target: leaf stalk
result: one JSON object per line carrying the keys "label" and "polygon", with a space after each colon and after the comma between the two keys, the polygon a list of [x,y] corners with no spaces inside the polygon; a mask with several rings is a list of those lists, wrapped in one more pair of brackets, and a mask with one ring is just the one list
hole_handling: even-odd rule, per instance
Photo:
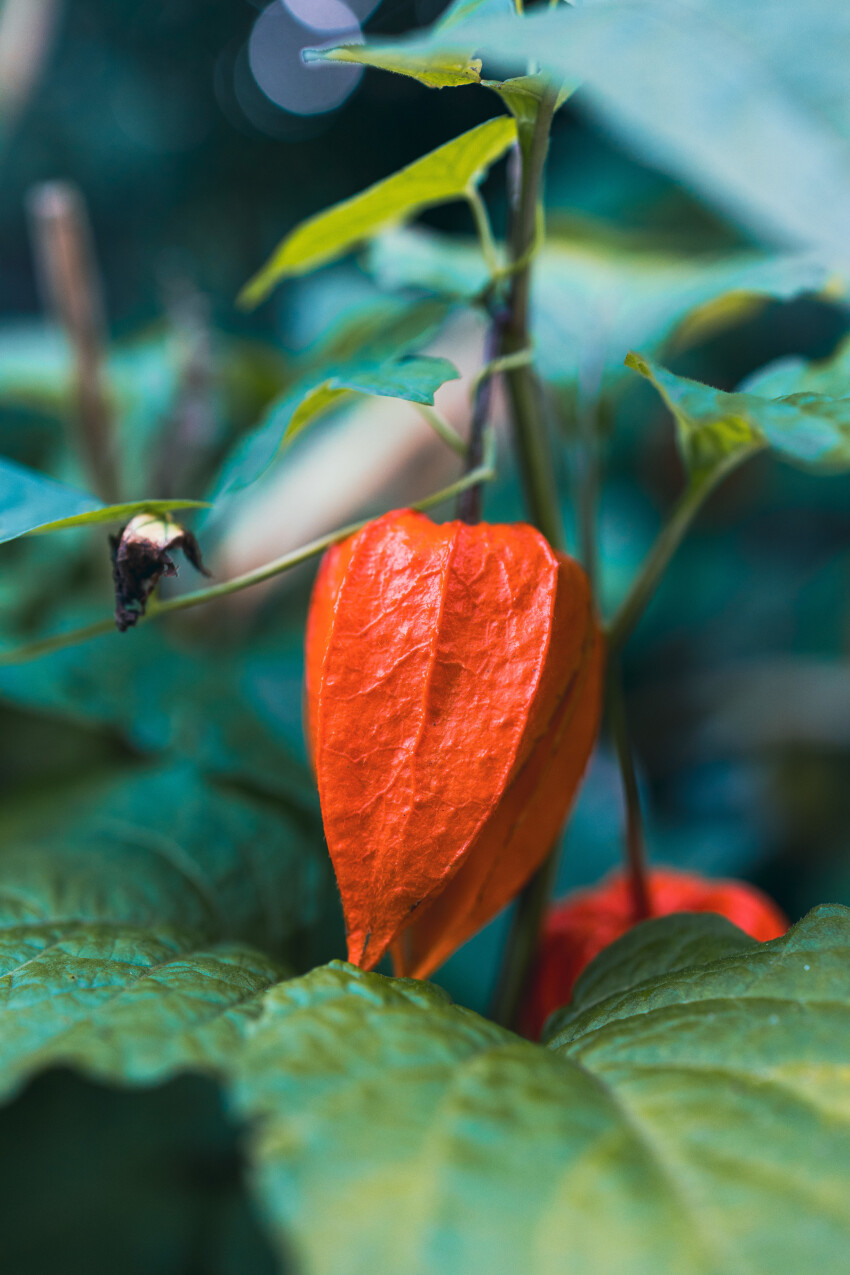
{"label": "leaf stalk", "polygon": [[[363,528],[371,519],[367,518],[351,523],[246,573],[215,585],[156,603],[136,624],[147,623],[163,615],[206,604],[273,578],[309,560]],[[82,627],[57,634],[0,654],[0,666],[19,664],[86,641],[114,630],[114,621],[110,618]],[[484,439],[482,464],[446,487],[413,504],[411,508],[423,511],[452,500],[463,492],[495,477],[495,444],[491,435]]]}
{"label": "leaf stalk", "polygon": [[[512,356],[526,352],[530,348],[529,311],[533,250],[540,240],[540,210],[543,176],[551,126],[557,103],[557,93],[550,89],[543,94],[531,136],[519,143],[521,170],[519,194],[511,224],[509,247],[511,263],[525,262],[512,276],[508,302],[509,315],[502,340],[502,355]],[[507,369],[506,380],[525,496],[532,520],[554,548],[563,549],[564,537],[552,457],[543,412],[542,394],[533,364],[525,359]],[[514,1026],[536,954],[544,914],[551,896],[557,869],[557,845],[518,896],[491,1009],[495,1020],[505,1026]]]}

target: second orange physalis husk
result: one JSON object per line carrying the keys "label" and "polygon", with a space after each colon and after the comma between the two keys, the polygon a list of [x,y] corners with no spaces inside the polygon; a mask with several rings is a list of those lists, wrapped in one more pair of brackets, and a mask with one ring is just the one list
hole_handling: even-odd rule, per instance
{"label": "second orange physalis husk", "polygon": [[328,844],[342,897],[351,961],[369,970],[390,949],[397,973],[424,978],[509,901],[543,862],[567,814],[594,744],[600,716],[603,646],[585,574],[575,560],[553,551],[540,533],[526,525],[438,524],[406,509],[376,520],[325,555],[313,591],[306,637],[306,717]]}

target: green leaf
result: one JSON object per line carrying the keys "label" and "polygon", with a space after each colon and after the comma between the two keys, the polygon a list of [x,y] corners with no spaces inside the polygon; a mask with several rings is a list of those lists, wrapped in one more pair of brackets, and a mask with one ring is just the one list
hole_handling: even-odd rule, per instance
{"label": "green leaf", "polygon": [[699,479],[728,457],[748,455],[767,445],[781,457],[815,472],[838,472],[850,468],[850,398],[806,390],[770,397],[750,392],[725,392],[676,375],[635,354],[628,355],[627,364],[651,382],[676,418],[680,449],[690,475]]}
{"label": "green leaf", "polygon": [[[542,98],[549,86],[547,77],[539,75],[526,75],[502,80],[482,80],[482,84],[496,93],[504,103],[517,121],[520,143],[524,153],[531,144]],[[572,88],[562,87],[557,98],[556,110],[560,108],[570,95]]]}
{"label": "green leaf", "polygon": [[0,459],[0,542],[9,541],[26,534],[42,534],[70,528],[106,522],[127,521],[139,513],[148,512],[158,514],[185,508],[207,507],[207,502],[184,500],[153,500],[105,506],[94,497],[67,486],[9,460]]}
{"label": "green leaf", "polygon": [[147,929],[109,923],[28,923],[18,926],[0,915],[0,1094],[6,1099],[29,1077],[49,1066],[68,1065],[110,1082],[150,1084],[187,1069],[221,1072],[244,1034],[248,1021],[260,1013],[260,993],[281,977],[281,968],[253,950],[225,944],[198,951],[197,937],[181,929]]}
{"label": "green leaf", "polygon": [[767,397],[783,397],[791,395],[810,394],[835,398],[845,397],[850,391],[850,339],[845,339],[827,359],[811,361],[798,357],[789,357],[778,360],[758,370],[747,378],[740,387],[745,392]]}
{"label": "green leaf", "polygon": [[84,723],[118,734],[135,754],[189,757],[208,773],[254,787],[291,803],[311,820],[313,841],[321,841],[313,779],[302,761],[301,688],[303,669],[303,626],[298,619],[288,627],[263,625],[262,639],[237,652],[200,647],[195,634],[183,635],[162,625],[143,626],[129,638],[113,630],[83,645],[63,648],[24,664],[0,667],[0,692],[5,702],[37,715]]}
{"label": "green leaf", "polygon": [[391,226],[409,219],[425,209],[462,198],[475,186],[486,171],[516,141],[516,123],[507,116],[493,119],[470,130],[359,194],[302,223],[283,240],[265,267],[247,284],[240,297],[241,305],[256,305],[282,278],[304,274],[344,254],[363,241]]}
{"label": "green leaf", "polygon": [[[588,393],[621,385],[624,376],[623,361],[630,347],[655,355],[677,335],[686,319],[695,333],[698,318],[705,329],[709,321],[705,307],[713,307],[711,323],[734,322],[745,299],[754,305],[771,298],[787,300],[803,293],[822,291],[832,283],[831,271],[809,254],[772,254],[750,251],[703,254],[674,250],[644,236],[613,231],[602,224],[576,219],[558,219],[538,256],[532,284],[532,320],[538,369],[546,379],[560,385],[580,382]],[[486,283],[486,272],[476,243],[417,227],[402,227],[379,236],[370,247],[369,266],[382,287],[418,287],[449,296],[475,297]]]}
{"label": "green leaf", "polygon": [[423,227],[401,227],[386,232],[375,239],[370,246],[367,260],[368,268],[382,288],[399,290],[414,288],[444,296],[468,300],[480,294],[488,283],[489,273],[476,239],[447,236]]}
{"label": "green leaf", "polygon": [[156,929],[179,927],[205,942],[252,942],[281,957],[289,957],[291,940],[309,926],[323,900],[327,874],[319,836],[304,812],[283,801],[262,800],[241,788],[207,777],[189,763],[176,761],[120,772],[15,803],[6,800],[0,821],[0,898],[7,922],[22,926],[93,923]]}
{"label": "green leaf", "polygon": [[435,391],[445,382],[460,377],[457,369],[447,359],[420,355],[378,362],[360,358],[318,377],[315,372],[269,406],[258,427],[240,441],[219,476],[214,493],[216,501],[229,492],[244,488],[262,475],[282,448],[324,413],[353,394],[363,394],[394,398],[416,403],[433,404]]}
{"label": "green leaf", "polygon": [[314,919],[328,882],[318,841],[304,835],[303,816],[293,817],[282,804],[262,801],[204,778],[193,766],[176,764],[122,773],[45,796],[5,804],[0,825],[0,1091],[6,1092],[43,1066],[70,1063],[109,1080],[149,1083],[186,1068],[219,1069],[259,1009],[258,994],[283,974],[276,960],[246,946],[247,940],[278,956],[293,952],[293,942]]}
{"label": "green leaf", "polygon": [[348,62],[405,75],[431,88],[456,87],[480,82],[481,61],[473,57],[474,24],[469,21],[476,15],[480,18],[486,15],[514,13],[513,0],[456,0],[442,16],[434,28],[434,34],[443,33],[461,25],[470,41],[468,51],[461,48],[450,54],[437,52],[410,56],[400,43],[385,43],[378,47],[362,43],[305,51],[305,61]]}
{"label": "green leaf", "polygon": [[385,48],[373,50],[366,44],[348,44],[325,50],[306,51],[305,61],[323,61],[339,63],[352,63],[401,74],[414,79],[430,88],[456,87],[480,82],[481,61],[460,52],[455,55],[429,54],[411,57],[405,55],[404,51]]}
{"label": "green leaf", "polygon": [[16,323],[0,326],[0,401],[51,412],[58,410],[67,398],[73,383],[73,366],[69,346],[61,332],[54,327],[39,323]]}
{"label": "green leaf", "polygon": [[395,398],[422,404],[433,404],[435,391],[443,384],[460,376],[454,365],[444,358],[419,356],[400,361],[376,365],[363,364],[327,378],[307,394],[293,413],[283,435],[282,443],[290,441],[313,420],[341,398],[353,393]]}
{"label": "green leaf", "polygon": [[592,0],[587,4],[537,10],[525,17],[483,16],[445,30],[436,27],[399,42],[371,42],[365,47],[373,58],[387,51],[411,64],[428,58],[479,55],[485,66],[522,72],[531,60],[557,84],[583,84],[587,104],[645,161],[665,169],[759,233],[800,243],[819,244],[834,261],[850,266],[846,218],[850,197],[850,99],[847,93],[846,46],[850,30],[850,10],[834,0],[818,0],[795,6],[774,0],[698,0],[684,5],[665,0]]}
{"label": "green leaf", "polygon": [[470,28],[474,31],[475,25],[469,21],[476,16],[478,20],[485,16],[492,16],[496,14],[515,14],[514,0],[454,0],[441,16],[434,30],[443,33],[462,23],[470,23]]}
{"label": "green leaf", "polygon": [[[358,1275],[375,1270],[470,1275],[498,1272],[675,1275],[797,1275],[801,1270],[842,1271],[850,1238],[850,1145],[845,1128],[850,1102],[850,911],[819,908],[782,939],[760,946],[705,916],[650,922],[597,959],[617,966],[616,976],[596,975],[597,996],[547,1048],[529,1044],[455,1005],[428,985],[370,975],[339,962],[271,990],[238,1058],[237,1106],[255,1125],[256,1183],[282,1246],[312,1275]],[[627,986],[628,952],[635,955],[637,982]]]}
{"label": "green leaf", "polygon": [[743,954],[757,950],[758,944],[724,917],[717,914],[678,913],[635,926],[627,932],[626,941],[618,940],[604,949],[604,955],[590,963],[577,982],[569,1005],[552,1015],[547,1023],[546,1036],[549,1041],[577,1018],[604,1002],[637,986],[694,966],[704,965],[739,952]]}

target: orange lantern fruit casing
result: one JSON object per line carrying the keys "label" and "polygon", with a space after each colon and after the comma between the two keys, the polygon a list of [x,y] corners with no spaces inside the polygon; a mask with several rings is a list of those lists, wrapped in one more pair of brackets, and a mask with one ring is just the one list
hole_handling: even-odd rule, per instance
{"label": "orange lantern fruit casing", "polygon": [[420,514],[404,509],[377,519],[324,556],[314,587],[306,633],[306,725],[317,777],[325,831],[343,902],[350,961],[369,969],[390,949],[397,973],[423,978],[512,898],[547,856],[574,798],[599,728],[604,648],[585,573],[570,557],[554,552],[539,532],[524,524],[435,524]]}
{"label": "orange lantern fruit casing", "polygon": [[[633,893],[627,876],[618,871],[591,888],[576,891],[553,906],[547,917],[520,1024],[525,1035],[537,1039],[549,1014],[570,1001],[575,982],[586,966],[603,950],[635,925]],[[735,880],[707,878],[695,873],[659,868],[649,872],[648,887],[653,917],[680,912],[720,913],[757,941],[768,941],[784,934],[789,922],[777,905],[765,893],[748,883]]]}

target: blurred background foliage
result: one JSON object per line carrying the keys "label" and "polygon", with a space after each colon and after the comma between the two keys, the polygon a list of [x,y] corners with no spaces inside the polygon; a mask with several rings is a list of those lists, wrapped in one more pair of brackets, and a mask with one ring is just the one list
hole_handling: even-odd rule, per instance
{"label": "blurred background foliage", "polygon": [[[400,76],[358,72],[336,110],[303,116],[275,105],[253,79],[247,45],[264,6],[240,0],[29,0],[17,62],[9,49],[16,0],[0,8],[0,52],[23,72],[0,96],[0,454],[81,487],[88,484],[69,429],[69,353],[45,317],[26,208],[33,186],[57,178],[75,182],[87,201],[109,324],[109,372],[127,496],[205,496],[232,446],[300,376],[408,325],[412,347],[428,349],[450,307],[405,287],[405,254],[422,244],[391,236],[372,251],[284,287],[254,315],[238,312],[233,298],[287,229],[497,112],[497,100],[481,90],[433,91]],[[625,672],[652,858],[688,868],[743,877],[767,888],[794,921],[817,901],[850,902],[847,830],[850,819],[850,682],[847,675],[850,476],[818,480],[760,454],[712,496],[626,651]],[[153,766],[188,763],[219,795],[274,821],[302,859],[290,878],[301,921],[248,936],[300,971],[345,950],[301,730],[301,644],[310,570],[261,591],[123,636],[112,634],[0,672],[0,874],[38,814],[40,846],[88,836],[74,796],[93,781],[133,784]],[[172,1086],[143,1098],[111,1094],[62,1074],[45,1077],[0,1117],[7,1199],[20,1221],[10,1273],[60,1269],[218,1272],[268,1269],[268,1254],[240,1194],[239,1150],[211,1094],[196,1086],[184,1101]],[[539,342],[564,406],[557,465],[574,548],[573,492],[583,460],[573,425],[582,396],[572,338],[644,296],[636,268],[659,254],[675,257],[677,274],[652,276],[668,300],[675,279],[722,254],[753,249],[735,228],[659,172],[627,155],[586,110],[580,93],[556,116],[547,185],[551,232],[562,245],[593,244],[579,304],[574,270],[547,263]],[[374,479],[335,503],[321,485],[355,415],[342,413],[323,423],[284,459],[306,490],[267,484],[192,524],[221,575],[246,552],[270,558],[351,516],[412,499],[439,484],[440,462],[377,450]],[[840,295],[788,287],[786,299],[743,301],[731,275],[733,301],[671,341],[688,308],[719,290],[688,282],[680,305],[653,307],[651,283],[641,304],[646,348],[663,336],[671,369],[727,390],[780,356],[827,357],[850,327]],[[644,381],[619,371],[622,352],[608,368],[599,415],[605,470],[599,522],[602,600],[610,610],[642,560],[683,482],[670,418]],[[0,569],[3,642],[8,647],[108,612],[111,568],[102,528],[4,544]],[[616,764],[602,741],[566,835],[558,891],[595,880],[621,859],[622,811]],[[452,960],[435,979],[472,1008],[486,1007],[507,920],[502,916]],[[126,1260],[127,1237],[89,1251],[91,1192],[115,1218],[149,1178],[155,1199],[144,1203],[162,1250]],[[387,0],[352,6],[368,32],[393,34],[436,18],[441,0]],[[484,499],[490,520],[522,517],[521,499],[503,439],[499,478]],[[49,1175],[58,1199],[79,1196],[78,1165],[89,1203],[44,1230],[32,1204]],[[175,1223],[173,1179],[149,1168],[115,1178],[116,1148],[125,1144],[179,1172],[180,1217]],[[469,237],[469,210],[454,204],[422,218],[431,231]],[[502,169],[483,185],[497,231],[504,229]],[[200,1242],[212,1198],[222,1242]],[[452,337],[476,360],[476,331]],[[138,1143],[163,1128],[161,1147]]]}

